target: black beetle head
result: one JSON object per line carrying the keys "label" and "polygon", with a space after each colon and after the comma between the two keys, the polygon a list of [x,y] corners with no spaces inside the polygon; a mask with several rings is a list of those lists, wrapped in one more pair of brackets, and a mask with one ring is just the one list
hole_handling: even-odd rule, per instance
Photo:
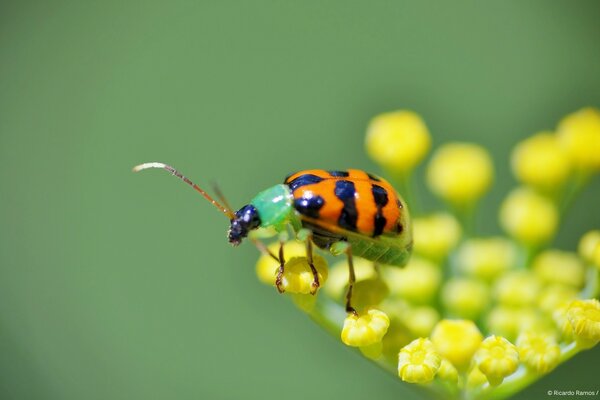
{"label": "black beetle head", "polygon": [[231,244],[235,246],[239,245],[243,238],[247,237],[250,230],[255,229],[260,226],[261,222],[256,208],[251,205],[247,205],[235,212],[235,218],[231,220],[228,235],[228,239]]}

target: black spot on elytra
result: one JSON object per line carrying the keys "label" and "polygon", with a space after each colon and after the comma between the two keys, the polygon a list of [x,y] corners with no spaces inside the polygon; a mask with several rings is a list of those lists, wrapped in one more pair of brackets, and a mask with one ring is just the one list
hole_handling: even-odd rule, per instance
{"label": "black spot on elytra", "polygon": [[312,218],[318,218],[320,209],[324,206],[324,199],[320,196],[312,196],[314,197],[299,198],[294,200],[294,206],[297,211],[303,215]]}
{"label": "black spot on elytra", "polygon": [[383,187],[376,185],[372,185],[372,192],[377,209],[377,211],[374,217],[374,225],[373,238],[382,234],[387,221],[383,214],[382,210],[387,204],[389,200],[387,191]]}
{"label": "black spot on elytra", "polygon": [[298,177],[292,180],[291,182],[287,183],[287,184],[293,192],[294,191],[298,188],[304,186],[312,184],[315,184],[320,182],[323,181],[323,178],[317,176],[312,174],[306,174]]}
{"label": "black spot on elytra", "polygon": [[368,173],[367,174],[371,181],[372,180],[378,182],[382,180],[378,177],[372,174]]}
{"label": "black spot on elytra", "polygon": [[356,231],[358,214],[357,214],[355,194],[356,192],[354,183],[346,180],[338,180],[336,184],[334,193],[337,198],[342,201],[344,205],[338,220],[338,225],[346,230]]}
{"label": "black spot on elytra", "polygon": [[333,171],[326,171],[333,177],[348,177],[349,175],[350,174],[346,171],[342,171],[337,170]]}

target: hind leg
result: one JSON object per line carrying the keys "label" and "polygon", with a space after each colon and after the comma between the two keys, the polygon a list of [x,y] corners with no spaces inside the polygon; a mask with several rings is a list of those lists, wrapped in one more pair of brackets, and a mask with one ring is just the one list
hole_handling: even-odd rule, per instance
{"label": "hind leg", "polygon": [[347,256],[349,277],[348,280],[348,290],[346,294],[346,312],[358,316],[358,314],[352,306],[352,298],[353,288],[356,280],[352,257],[351,246],[348,246],[345,251]]}

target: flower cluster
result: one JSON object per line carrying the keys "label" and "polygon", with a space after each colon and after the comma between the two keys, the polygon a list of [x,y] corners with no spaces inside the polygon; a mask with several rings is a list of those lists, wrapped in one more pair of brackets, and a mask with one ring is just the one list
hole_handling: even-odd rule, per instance
{"label": "flower cluster", "polygon": [[[424,213],[412,197],[411,176],[430,150],[431,140],[427,126],[418,114],[408,111],[385,113],[374,118],[369,125],[366,138],[367,153],[393,181],[406,199],[413,216],[414,244],[413,256],[404,268],[375,264],[354,257],[355,283],[353,290],[353,306],[358,313],[345,314],[344,304],[348,281],[347,261],[339,261],[330,266],[322,255],[314,255],[313,260],[322,287],[317,296],[310,295],[313,276],[304,245],[292,240],[283,247],[287,258],[282,284],[298,306],[331,332],[339,336],[345,345],[359,348],[362,353],[406,382],[420,384],[444,397],[478,398],[493,394],[497,398],[509,396],[581,351],[600,342],[600,304],[596,298],[600,291],[600,229],[584,233],[576,252],[554,248],[552,243],[562,219],[577,195],[600,169],[600,109],[586,108],[565,117],[553,132],[540,132],[517,144],[512,152],[511,167],[519,185],[508,193],[500,206],[498,217],[500,226],[506,234],[486,237],[477,234],[475,215],[478,203],[491,186],[494,178],[494,163],[486,149],[473,143],[447,143],[434,151],[426,167],[426,183],[429,189],[447,205],[446,210]],[[266,253],[257,262],[257,273],[261,281],[274,286],[279,263]]]}

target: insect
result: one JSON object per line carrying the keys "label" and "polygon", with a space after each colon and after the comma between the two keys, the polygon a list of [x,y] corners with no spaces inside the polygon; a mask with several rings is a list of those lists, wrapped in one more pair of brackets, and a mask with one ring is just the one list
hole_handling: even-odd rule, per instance
{"label": "insect", "polygon": [[[355,277],[352,257],[357,256],[378,263],[402,267],[408,260],[412,247],[412,232],[409,212],[403,200],[386,180],[357,169],[350,169],[345,171],[305,170],[288,175],[283,182],[258,193],[250,202],[234,212],[217,188],[216,193],[222,204],[215,200],[205,191],[171,166],[156,161],[135,166],[133,172],[154,168],[164,169],[191,186],[229,218],[230,224],[227,235],[230,243],[236,247],[256,228],[273,228],[278,232],[286,232],[290,225],[298,238],[305,240],[307,257],[313,276],[311,293],[315,294],[320,285],[317,271],[313,263],[313,245],[336,254],[345,253],[348,259],[349,281],[346,296],[346,312],[357,314],[351,303]],[[272,254],[262,242],[250,234],[250,238],[262,252],[267,253],[279,263],[275,283],[279,292],[283,293],[282,281],[285,265],[282,239],[278,255]]]}

